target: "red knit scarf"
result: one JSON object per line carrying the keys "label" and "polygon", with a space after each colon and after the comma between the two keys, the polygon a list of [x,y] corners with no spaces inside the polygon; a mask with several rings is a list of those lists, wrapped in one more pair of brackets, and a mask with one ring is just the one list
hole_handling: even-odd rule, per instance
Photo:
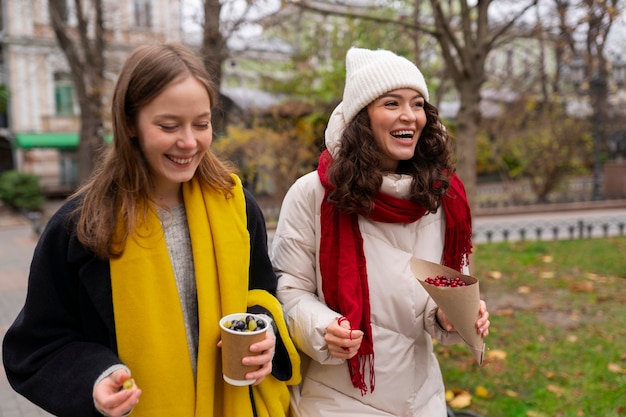
{"label": "red knit scarf", "polygon": [[[326,193],[321,205],[321,234],[319,259],[324,297],[329,307],[348,318],[353,329],[361,329],[364,333],[363,340],[357,354],[348,361],[350,374],[353,385],[361,390],[361,394],[365,395],[368,390],[365,380],[365,370],[369,368],[369,385],[372,392],[375,386],[373,341],[370,320],[369,292],[365,258],[363,250],[363,241],[358,224],[358,216],[354,214],[345,214],[328,202],[328,195],[332,188],[326,176],[327,169],[332,162],[332,157],[326,149],[321,155],[317,171]],[[457,175],[453,174],[448,191],[442,201],[446,224],[442,264],[460,271],[463,265],[467,264],[472,248],[471,241],[471,213],[466,197],[463,185]],[[427,212],[421,204],[380,193],[374,199],[374,210],[366,216],[372,220],[385,223],[412,223],[418,220]]]}

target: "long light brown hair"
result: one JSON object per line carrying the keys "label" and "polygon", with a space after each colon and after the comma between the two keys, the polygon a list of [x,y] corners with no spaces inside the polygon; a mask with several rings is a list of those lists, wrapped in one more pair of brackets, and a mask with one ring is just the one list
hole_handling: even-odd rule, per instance
{"label": "long light brown hair", "polygon": [[[381,152],[375,141],[369,116],[365,107],[348,124],[343,132],[339,147],[327,172],[328,179],[335,189],[329,193],[329,202],[346,213],[369,213],[373,207],[373,199],[380,190],[384,173],[381,167]],[[410,175],[413,179],[409,196],[411,200],[420,203],[430,212],[436,212],[441,203],[441,199],[449,187],[449,178],[454,171],[451,155],[451,138],[439,118],[437,108],[427,102],[424,105],[427,121],[417,143],[415,153],[411,159],[399,162],[397,173]]]}
{"label": "long light brown hair", "polygon": [[[83,198],[77,209],[77,236],[79,241],[98,256],[105,259],[119,257],[123,251],[126,240],[151,208],[150,198],[154,185],[149,166],[142,152],[137,139],[131,132],[136,131],[138,113],[172,83],[191,75],[205,86],[212,106],[216,104],[217,92],[200,60],[191,49],[179,44],[162,44],[140,46],[130,54],[122,68],[115,87],[112,102],[112,121],[113,143],[105,152],[89,181],[74,193],[73,198]],[[230,175],[234,169],[228,162],[219,160],[210,150],[205,153],[194,176],[202,182],[227,194],[235,183]]]}

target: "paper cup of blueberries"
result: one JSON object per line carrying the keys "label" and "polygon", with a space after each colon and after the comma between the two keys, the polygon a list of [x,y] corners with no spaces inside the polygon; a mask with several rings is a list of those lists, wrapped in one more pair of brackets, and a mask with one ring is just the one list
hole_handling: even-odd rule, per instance
{"label": "paper cup of blueberries", "polygon": [[453,269],[445,266],[412,257],[411,262],[411,269],[414,275],[432,298],[448,317],[465,343],[470,349],[479,366],[482,365],[485,349],[485,345],[482,338],[477,332],[475,325],[478,315],[480,301],[479,284],[477,279],[468,275],[464,275]]}
{"label": "paper cup of blueberries", "polygon": [[242,364],[242,359],[247,356],[252,356],[260,354],[250,351],[250,346],[255,343],[264,339],[269,325],[268,321],[263,317],[258,315],[246,313],[235,313],[223,317],[219,323],[221,330],[222,348],[221,346],[222,358],[222,371],[224,380],[232,385],[239,386],[251,385],[255,380],[246,379],[245,375],[249,372],[259,369],[259,366],[248,366]]}

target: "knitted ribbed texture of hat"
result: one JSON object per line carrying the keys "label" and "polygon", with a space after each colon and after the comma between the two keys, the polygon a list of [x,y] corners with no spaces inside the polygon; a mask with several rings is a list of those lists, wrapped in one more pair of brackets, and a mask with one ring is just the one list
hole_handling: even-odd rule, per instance
{"label": "knitted ribbed texture of hat", "polygon": [[343,98],[343,110],[345,123],[349,123],[361,109],[369,104],[386,92],[402,88],[411,88],[417,91],[428,101],[429,99],[427,86],[423,76],[419,69],[409,60],[390,51],[384,50],[371,50],[359,48],[350,48],[346,56],[346,80]]}

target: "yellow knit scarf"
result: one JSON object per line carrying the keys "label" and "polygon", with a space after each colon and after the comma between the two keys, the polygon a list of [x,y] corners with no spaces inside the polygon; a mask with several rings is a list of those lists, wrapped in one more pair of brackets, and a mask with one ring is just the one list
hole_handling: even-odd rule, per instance
{"label": "yellow knit scarf", "polygon": [[[146,222],[128,239],[123,255],[110,263],[117,343],[119,357],[130,369],[137,384],[142,390],[140,401],[133,411],[133,417],[149,416],[244,417],[253,416],[249,387],[236,387],[223,382],[220,351],[217,346],[220,336],[218,321],[223,315],[245,311],[249,303],[264,305],[272,312],[280,330],[286,331],[279,302],[267,292],[259,290],[248,291],[248,277],[250,245],[246,221],[245,199],[239,179],[233,175],[237,182],[231,196],[201,185],[195,179],[183,185],[183,193],[191,239],[198,297],[199,335],[197,379],[195,383],[189,355],[185,327],[175,279],[159,218],[152,210]],[[289,393],[285,382],[279,381],[270,375],[258,386],[252,388],[258,417],[288,416]],[[288,383],[299,383],[299,359],[288,335],[281,334],[293,361],[293,377]]]}

